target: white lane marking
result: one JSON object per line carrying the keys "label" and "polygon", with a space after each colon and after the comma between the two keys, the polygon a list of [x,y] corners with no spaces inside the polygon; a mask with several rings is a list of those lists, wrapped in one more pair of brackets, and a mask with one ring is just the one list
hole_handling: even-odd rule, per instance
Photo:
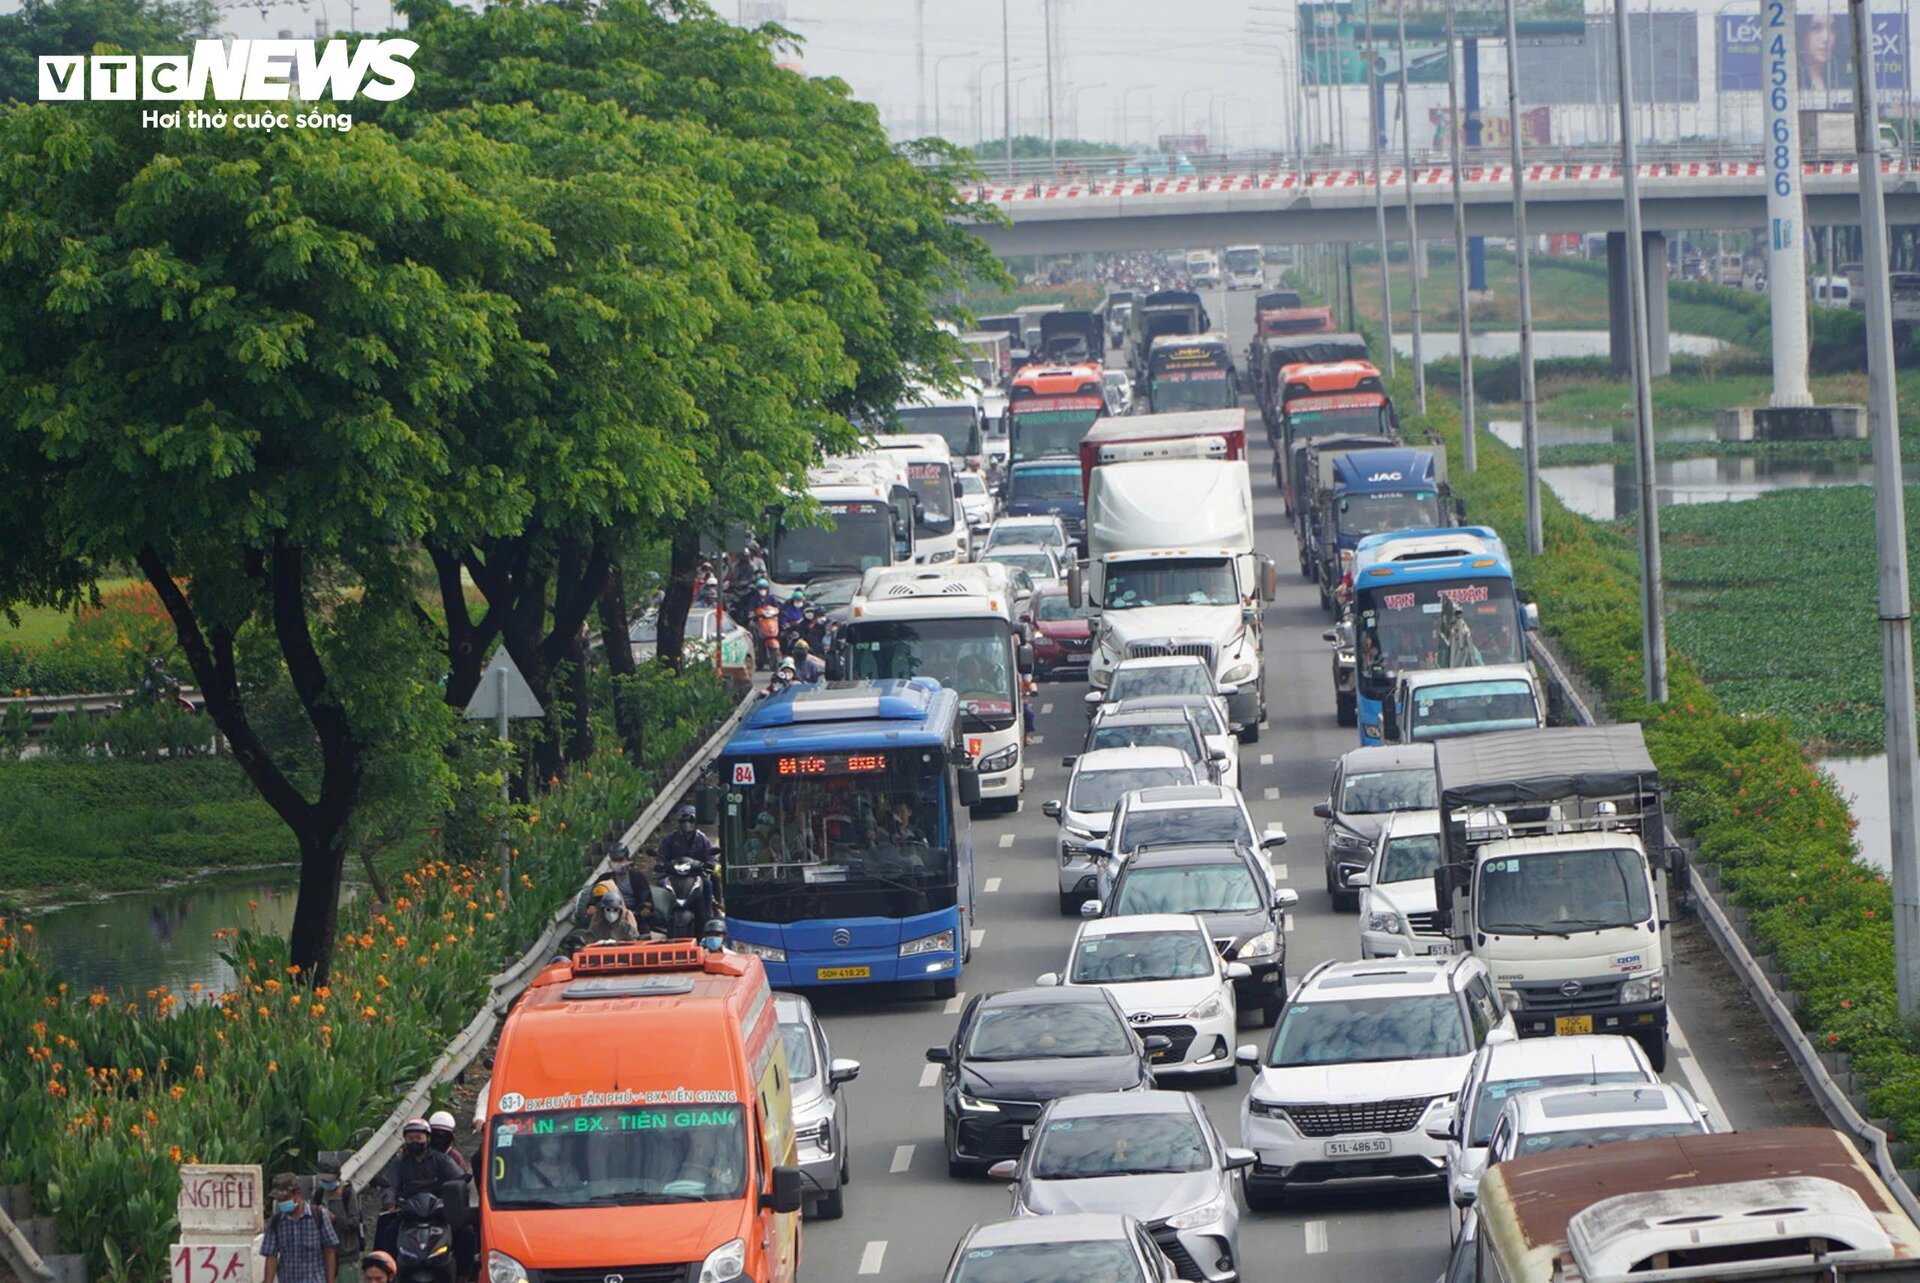
{"label": "white lane marking", "polygon": [[1274,763],[1274,755],[1270,753],[1264,753],[1260,755],[1259,764],[1263,766],[1272,766]]}
{"label": "white lane marking", "polygon": [[994,893],[998,892],[1002,883],[1002,877],[995,876],[987,879],[983,888],[984,893]]}
{"label": "white lane marking", "polygon": [[1024,770],[1024,780],[1031,781],[1035,775],[1035,768],[1027,766]]}
{"label": "white lane marking", "polygon": [[975,949],[981,947],[985,934],[985,928],[974,928],[969,931],[971,947]]}
{"label": "white lane marking", "polygon": [[924,1066],[922,1072],[919,1083],[920,1088],[931,1088],[938,1084],[941,1072],[941,1066],[931,1063]]}
{"label": "white lane marking", "polygon": [[1264,720],[1259,723],[1259,728],[1263,731],[1269,730],[1270,726],[1268,721]]}
{"label": "white lane marking", "polygon": [[1327,1224],[1324,1220],[1307,1221],[1304,1226],[1305,1236],[1305,1250],[1307,1254],[1325,1254],[1328,1250]]}
{"label": "white lane marking", "polygon": [[1013,847],[1015,840],[1015,834],[1010,832],[1001,834],[997,843],[1001,849],[1007,849]]}
{"label": "white lane marking", "polygon": [[1291,912],[1284,913],[1283,924],[1283,930],[1290,934],[1294,929],[1294,918]]}
{"label": "white lane marking", "polygon": [[960,991],[947,1001],[943,1010],[944,1014],[958,1014],[963,1006],[966,996],[965,991]]}
{"label": "white lane marking", "polygon": [[1669,1012],[1669,1040],[1676,1055],[1680,1072],[1695,1097],[1711,1114],[1710,1121],[1715,1130],[1734,1130],[1735,1123],[1726,1113],[1691,1048],[1679,1021]]}
{"label": "white lane marking", "polygon": [[1045,715],[1050,714],[1053,710],[1054,705],[1050,702],[1046,702],[1041,704],[1039,711],[1041,715]]}
{"label": "white lane marking", "polygon": [[876,1240],[867,1242],[863,1251],[858,1271],[859,1275],[876,1275],[880,1273],[887,1246],[887,1240]]}
{"label": "white lane marking", "polygon": [[1044,736],[1036,733],[1028,741],[1030,745],[1038,745],[1044,742]]}
{"label": "white lane marking", "polygon": [[1264,788],[1264,798],[1267,800],[1278,800],[1280,792],[1277,787],[1272,786]]}
{"label": "white lane marking", "polygon": [[1273,877],[1276,882],[1283,882],[1287,880],[1289,875],[1287,865],[1283,863],[1272,865]]}
{"label": "white lane marking", "polygon": [[890,1173],[896,1174],[908,1171],[911,1164],[915,1148],[914,1144],[909,1143],[897,1146],[890,1166]]}

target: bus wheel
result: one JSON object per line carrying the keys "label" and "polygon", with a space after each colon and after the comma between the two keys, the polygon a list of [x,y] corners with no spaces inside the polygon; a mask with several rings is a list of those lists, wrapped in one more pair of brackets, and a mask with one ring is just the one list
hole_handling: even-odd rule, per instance
{"label": "bus wheel", "polygon": [[1336,691],[1336,721],[1339,726],[1352,727],[1357,725],[1357,695],[1352,692],[1340,692]]}
{"label": "bus wheel", "polygon": [[950,1000],[958,994],[958,983],[956,977],[932,981],[932,993],[934,998],[942,1000]]}

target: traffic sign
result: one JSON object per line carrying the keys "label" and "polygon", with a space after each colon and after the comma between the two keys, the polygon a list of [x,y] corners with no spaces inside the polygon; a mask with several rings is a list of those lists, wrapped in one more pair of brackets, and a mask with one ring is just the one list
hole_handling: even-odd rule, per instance
{"label": "traffic sign", "polygon": [[498,720],[503,716],[509,718],[540,718],[545,711],[502,644],[494,654],[465,710],[466,717],[481,720]]}

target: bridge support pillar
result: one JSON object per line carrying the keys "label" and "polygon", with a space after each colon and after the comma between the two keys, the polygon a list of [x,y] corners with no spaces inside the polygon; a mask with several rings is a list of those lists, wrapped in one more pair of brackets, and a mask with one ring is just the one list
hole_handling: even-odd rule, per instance
{"label": "bridge support pillar", "polygon": [[[1668,312],[1668,291],[1666,237],[1661,231],[1643,232],[1643,262],[1645,267],[1651,377],[1663,377],[1671,372]],[[1608,276],[1609,351],[1613,370],[1624,373],[1631,369],[1630,313],[1625,232],[1607,232],[1606,245]]]}

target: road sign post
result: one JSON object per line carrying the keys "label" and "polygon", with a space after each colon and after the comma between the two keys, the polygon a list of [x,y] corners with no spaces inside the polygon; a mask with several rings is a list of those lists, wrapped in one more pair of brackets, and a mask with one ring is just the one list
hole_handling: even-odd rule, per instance
{"label": "road sign post", "polygon": [[[465,710],[465,716],[473,720],[494,720],[497,738],[510,745],[510,717],[539,718],[545,711],[503,645],[494,654]],[[502,896],[506,901],[512,898],[512,857],[508,816],[509,786],[503,777],[502,790],[502,814],[499,844]]]}

